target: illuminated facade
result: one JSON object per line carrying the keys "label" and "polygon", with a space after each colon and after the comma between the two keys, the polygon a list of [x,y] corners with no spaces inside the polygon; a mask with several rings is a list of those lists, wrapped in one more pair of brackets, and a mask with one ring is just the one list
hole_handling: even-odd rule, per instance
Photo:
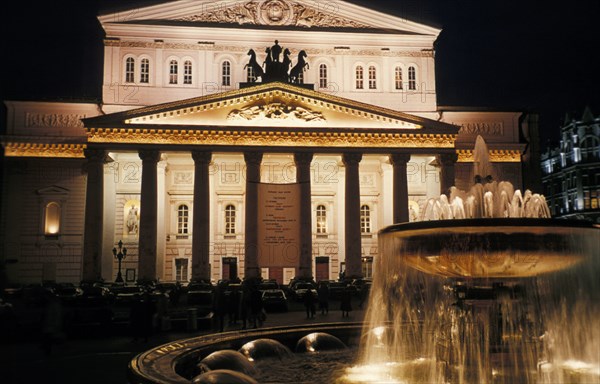
{"label": "illuminated facade", "polygon": [[544,188],[544,193],[553,217],[585,219],[600,223],[600,118],[593,115],[588,106],[579,120],[567,115],[564,125],[561,129],[560,143],[558,147],[549,149],[542,155],[542,180]]}
{"label": "illuminated facade", "polygon": [[[230,3],[182,0],[98,17],[106,33],[102,104],[5,101],[8,109],[8,131],[3,140],[6,159],[2,227],[2,248],[6,277],[12,282],[73,281],[116,278],[117,266],[111,250],[121,239],[129,251],[123,263],[125,279],[183,280],[262,276],[286,282],[293,276],[314,276],[317,280],[336,279],[343,270],[347,276],[370,275],[370,262],[377,254],[377,230],[394,223],[415,220],[427,200],[454,185],[464,188],[471,184],[472,148],[477,134],[485,138],[501,178],[521,187],[536,159],[526,149],[528,143],[536,140],[536,121],[522,112],[437,106],[433,46],[440,30],[346,2],[322,3],[309,1],[265,0]],[[266,267],[260,263],[261,241],[259,234],[259,183],[296,184],[299,233],[297,251],[284,265]],[[256,82],[258,68],[245,67],[254,57],[261,66],[273,44],[281,46],[281,63],[288,56],[293,67],[305,51],[307,65],[298,77],[302,84],[291,84],[286,81]]]}

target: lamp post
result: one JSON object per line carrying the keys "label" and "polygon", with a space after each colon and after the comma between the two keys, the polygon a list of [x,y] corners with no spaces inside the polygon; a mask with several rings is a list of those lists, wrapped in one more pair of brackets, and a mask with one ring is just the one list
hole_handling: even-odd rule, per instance
{"label": "lamp post", "polygon": [[118,252],[116,247],[112,251],[114,256],[118,261],[118,273],[115,282],[123,282],[122,274],[121,271],[121,267],[122,261],[125,257],[126,259],[127,249],[123,247],[123,242],[120,240],[118,244]]}

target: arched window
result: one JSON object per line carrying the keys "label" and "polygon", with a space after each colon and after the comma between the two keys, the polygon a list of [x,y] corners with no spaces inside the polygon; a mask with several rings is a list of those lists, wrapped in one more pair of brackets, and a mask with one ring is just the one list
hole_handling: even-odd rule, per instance
{"label": "arched window", "polygon": [[316,209],[316,233],[319,234],[326,234],[327,232],[327,211],[325,206],[323,205],[319,205]]}
{"label": "arched window", "polygon": [[45,217],[44,230],[46,235],[58,235],[60,231],[60,218],[61,214],[60,209],[60,205],[55,202],[51,202],[45,205]]}
{"label": "arched window", "polygon": [[397,90],[401,90],[403,89],[403,85],[402,68],[398,66],[396,67],[395,68],[395,89]]}
{"label": "arched window", "polygon": [[361,233],[371,233],[371,224],[370,207],[367,205],[362,205],[360,209],[360,215]]}
{"label": "arched window", "polygon": [[131,57],[130,57],[126,59],[125,76],[125,81],[128,83],[134,83],[135,79],[134,75],[135,73],[135,59]]}
{"label": "arched window", "polygon": [[236,233],[236,208],[234,205],[230,204],[226,206],[225,211],[225,234],[228,235],[232,235]]}
{"label": "arched window", "polygon": [[184,62],[184,84],[188,84],[188,85],[192,84],[193,77],[192,76],[192,63],[189,59]]}
{"label": "arched window", "polygon": [[416,70],[414,66],[410,66],[408,69],[408,86],[409,90],[416,90]]}
{"label": "arched window", "polygon": [[149,59],[145,58],[141,60],[140,71],[140,83],[145,83],[145,84],[149,83],[149,76],[150,66]]}
{"label": "arched window", "polygon": [[171,60],[169,64],[169,84],[178,84],[178,62],[175,60]]}
{"label": "arched window", "polygon": [[364,71],[362,66],[357,66],[355,70],[355,81],[356,89],[363,89],[364,85]]}
{"label": "arched window", "polygon": [[189,234],[189,209],[187,205],[183,204],[178,207],[177,215],[178,219],[178,226],[177,226],[179,235],[185,235]]}
{"label": "arched window", "polygon": [[247,77],[246,81],[249,83],[255,82],[257,78],[253,68],[252,66],[248,66],[247,68],[246,79]]}
{"label": "arched window", "polygon": [[319,67],[319,87],[322,88],[326,88],[328,83],[328,72],[327,65],[325,64],[320,64]]}
{"label": "arched window", "polygon": [[375,66],[369,66],[368,70],[369,82],[369,89],[375,89],[377,88],[376,75],[376,70]]}
{"label": "arched window", "polygon": [[231,63],[228,61],[224,61],[222,64],[222,85],[225,86],[230,86],[231,84]]}

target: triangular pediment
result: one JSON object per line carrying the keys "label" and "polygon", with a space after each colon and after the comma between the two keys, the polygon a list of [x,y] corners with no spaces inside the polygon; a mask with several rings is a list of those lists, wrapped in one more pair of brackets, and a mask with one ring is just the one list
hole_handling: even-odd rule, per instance
{"label": "triangular pediment", "polygon": [[318,128],[333,130],[337,128],[366,129],[393,129],[410,131],[423,130],[435,133],[454,133],[458,129],[452,125],[392,110],[321,92],[311,90],[285,83],[273,82],[258,85],[238,90],[168,103],[87,119],[83,121],[87,128],[118,127],[126,128],[135,127],[162,127],[172,129],[222,128],[226,129],[271,127],[276,128],[282,127],[303,129]]}
{"label": "triangular pediment", "polygon": [[248,0],[232,2],[222,2],[211,0],[179,0],[156,5],[107,14],[98,17],[102,24],[119,23],[186,24],[207,24],[228,27],[232,26],[313,29],[335,29],[371,31],[380,31],[438,36],[440,30],[435,28],[344,1],[326,2],[318,2],[303,0]]}

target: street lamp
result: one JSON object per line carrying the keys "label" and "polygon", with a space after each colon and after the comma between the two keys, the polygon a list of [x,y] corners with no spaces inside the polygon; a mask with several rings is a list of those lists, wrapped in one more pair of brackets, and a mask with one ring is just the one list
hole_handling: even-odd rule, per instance
{"label": "street lamp", "polygon": [[122,274],[121,272],[121,268],[122,260],[126,257],[127,253],[127,249],[123,247],[123,242],[120,240],[118,244],[118,252],[116,247],[112,251],[114,256],[118,261],[118,273],[115,282],[123,282]]}

